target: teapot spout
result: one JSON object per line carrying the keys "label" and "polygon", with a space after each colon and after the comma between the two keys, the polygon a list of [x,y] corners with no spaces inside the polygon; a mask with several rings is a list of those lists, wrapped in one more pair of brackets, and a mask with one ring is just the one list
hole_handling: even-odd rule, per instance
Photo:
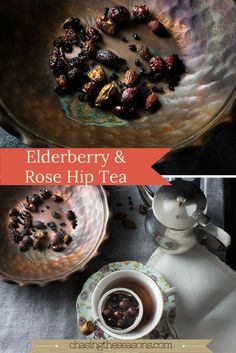
{"label": "teapot spout", "polygon": [[141,197],[143,201],[143,202],[147,209],[150,209],[152,206],[154,196],[154,192],[147,186],[143,185],[139,186],[137,186],[138,189]]}

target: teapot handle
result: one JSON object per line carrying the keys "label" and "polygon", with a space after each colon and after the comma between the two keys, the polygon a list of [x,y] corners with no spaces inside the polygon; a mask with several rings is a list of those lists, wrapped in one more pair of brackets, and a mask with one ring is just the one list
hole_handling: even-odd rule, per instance
{"label": "teapot handle", "polygon": [[148,186],[144,185],[139,185],[141,186],[137,186],[138,190],[143,201],[145,206],[148,208],[146,209],[150,209],[152,206],[154,195],[154,193]]}
{"label": "teapot handle", "polygon": [[215,225],[210,222],[210,217],[199,211],[196,211],[193,215],[193,217],[196,221],[205,231],[207,233],[211,235],[220,241],[225,247],[226,248],[228,248],[231,242],[231,238],[229,234],[219,227]]}

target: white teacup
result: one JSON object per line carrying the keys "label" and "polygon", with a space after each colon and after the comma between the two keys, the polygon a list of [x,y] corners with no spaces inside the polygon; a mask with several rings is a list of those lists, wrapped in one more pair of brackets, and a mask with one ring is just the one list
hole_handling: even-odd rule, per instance
{"label": "white teacup", "polygon": [[[164,298],[175,294],[176,290],[175,288],[171,288],[164,292],[160,290],[156,283],[147,275],[141,272],[134,270],[119,270],[104,277],[98,284],[92,296],[92,311],[93,317],[97,324],[101,329],[112,337],[118,339],[139,339],[149,334],[157,326],[161,319],[163,314]],[[143,310],[143,315],[141,320],[137,327],[135,327],[132,331],[124,333],[115,331],[104,325],[103,324],[100,319],[99,306],[101,299],[105,294],[115,288],[124,288],[136,293],[142,302]]]}

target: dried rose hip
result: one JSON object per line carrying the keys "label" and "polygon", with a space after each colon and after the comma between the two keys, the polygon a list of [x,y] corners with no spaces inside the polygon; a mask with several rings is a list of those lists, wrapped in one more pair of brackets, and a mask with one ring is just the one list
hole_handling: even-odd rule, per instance
{"label": "dried rose hip", "polygon": [[106,80],[106,73],[102,67],[100,66],[96,66],[96,67],[88,72],[88,77],[93,81],[97,83],[98,83],[102,82]]}
{"label": "dried rose hip", "polygon": [[86,30],[86,34],[88,38],[89,39],[95,42],[96,44],[96,42],[100,42],[102,40],[102,36],[98,30],[92,27],[88,27]]}
{"label": "dried rose hip", "polygon": [[116,83],[114,82],[112,82],[103,87],[98,96],[95,103],[96,107],[100,107],[108,103],[118,92],[118,87]]}
{"label": "dried rose hip", "polygon": [[64,238],[64,243],[67,245],[69,245],[72,241],[73,240],[71,236],[68,234],[66,234]]}
{"label": "dried rose hip", "polygon": [[151,112],[155,112],[159,106],[159,102],[158,97],[156,93],[153,93],[149,95],[146,100],[145,108]]}
{"label": "dried rose hip", "polygon": [[119,57],[113,52],[109,50],[106,50],[102,49],[98,51],[96,55],[96,60],[101,63],[105,65],[113,67],[116,66],[119,62]]}
{"label": "dried rose hip", "polygon": [[114,35],[115,34],[117,29],[117,25],[109,18],[104,16],[97,16],[95,20],[97,27],[105,32],[110,35]]}
{"label": "dried rose hip", "polygon": [[163,72],[165,68],[165,64],[164,60],[160,57],[153,57],[149,62],[150,67],[152,71],[157,72]]}
{"label": "dried rose hip", "polygon": [[148,6],[143,4],[138,4],[140,5],[135,5],[133,8],[133,13],[135,20],[139,22],[143,22],[148,21],[149,17],[149,10]]}
{"label": "dried rose hip", "polygon": [[167,69],[171,71],[176,73],[180,73],[182,71],[183,67],[183,65],[177,54],[173,54],[164,58],[164,61]]}
{"label": "dried rose hip", "polygon": [[116,23],[119,24],[124,23],[128,21],[129,21],[131,15],[127,8],[126,8],[122,6],[118,5],[111,8],[110,9],[108,13],[108,17]]}
{"label": "dried rose hip", "polygon": [[123,91],[121,99],[121,102],[124,104],[133,104],[137,103],[139,95],[139,91],[138,87],[134,87],[132,88],[127,88]]}
{"label": "dried rose hip", "polygon": [[162,23],[157,20],[153,20],[148,23],[148,28],[157,35],[162,36],[167,34],[167,31],[165,27]]}
{"label": "dried rose hip", "polygon": [[152,56],[149,48],[145,45],[142,45],[138,47],[138,52],[141,57],[145,60],[148,61],[150,60]]}
{"label": "dried rose hip", "polygon": [[137,83],[139,77],[136,71],[132,69],[131,69],[127,71],[126,71],[124,79],[124,83],[128,86],[132,87],[133,86]]}

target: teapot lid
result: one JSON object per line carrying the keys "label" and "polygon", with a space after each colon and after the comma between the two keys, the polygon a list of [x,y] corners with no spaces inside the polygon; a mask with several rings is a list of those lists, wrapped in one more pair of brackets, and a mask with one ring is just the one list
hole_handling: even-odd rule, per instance
{"label": "teapot lid", "polygon": [[196,185],[191,182],[186,181],[182,180],[175,180],[171,182],[173,186],[162,186],[157,192],[154,197],[153,202],[153,211],[158,221],[166,227],[175,230],[185,230],[193,228],[196,224],[196,222],[193,217],[194,212],[198,210],[203,212],[206,208],[207,202],[204,193]]}

